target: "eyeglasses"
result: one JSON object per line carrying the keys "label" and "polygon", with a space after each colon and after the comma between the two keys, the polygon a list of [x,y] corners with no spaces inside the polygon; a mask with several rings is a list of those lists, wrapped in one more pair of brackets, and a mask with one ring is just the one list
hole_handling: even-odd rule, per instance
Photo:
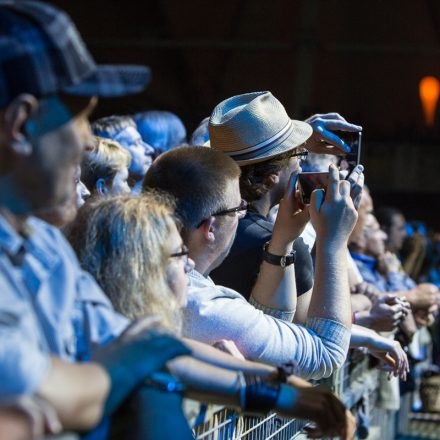
{"label": "eyeglasses", "polygon": [[[238,213],[238,218],[240,219],[244,217],[248,208],[248,203],[244,200],[242,199],[239,206],[232,208],[218,211],[218,212],[212,214],[210,215],[214,217],[217,216],[224,216],[229,214]],[[202,225],[205,220],[203,220],[195,227],[198,228]]]}
{"label": "eyeglasses", "polygon": [[237,212],[238,213],[242,215],[239,217],[244,217],[248,208],[248,203],[244,200],[242,199],[239,206],[233,208],[222,210],[212,214],[212,216],[222,216]]}
{"label": "eyeglasses", "polygon": [[297,157],[301,160],[305,160],[307,157],[309,153],[307,150],[305,150],[298,152],[293,152],[296,150],[291,150],[293,151],[291,155],[288,157]]}
{"label": "eyeglasses", "polygon": [[184,245],[182,245],[182,249],[180,252],[174,253],[171,254],[170,257],[178,258],[182,257],[186,257],[186,261],[188,259],[189,253],[189,249]]}

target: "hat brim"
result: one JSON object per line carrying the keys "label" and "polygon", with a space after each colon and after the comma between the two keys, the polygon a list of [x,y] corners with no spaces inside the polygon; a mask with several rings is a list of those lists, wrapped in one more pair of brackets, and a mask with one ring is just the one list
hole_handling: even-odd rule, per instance
{"label": "hat brim", "polygon": [[[303,144],[309,139],[313,132],[312,128],[308,123],[292,119],[293,129],[289,136],[278,144],[274,145],[271,149],[265,151],[259,155],[252,152],[241,156],[240,158],[230,155],[226,152],[230,157],[236,161],[239,166],[243,166],[257,163],[265,161],[287,152],[293,149],[297,148]],[[212,147],[209,141],[204,144],[204,146],[213,148]]]}
{"label": "hat brim", "polygon": [[118,97],[142,92],[151,80],[151,71],[147,66],[133,65],[98,65],[96,70],[89,76],[83,79],[80,83],[63,88],[63,92],[67,94],[79,96]]}

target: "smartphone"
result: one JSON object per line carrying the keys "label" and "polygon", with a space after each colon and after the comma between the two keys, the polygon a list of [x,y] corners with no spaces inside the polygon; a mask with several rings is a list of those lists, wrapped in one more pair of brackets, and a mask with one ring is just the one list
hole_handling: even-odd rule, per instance
{"label": "smartphone", "polygon": [[326,189],[328,182],[329,176],[329,172],[306,172],[298,174],[298,184],[300,193],[300,197],[302,204],[306,205],[310,204],[310,200],[313,190],[318,189]]}
{"label": "smartphone", "polygon": [[355,167],[360,163],[361,157],[361,148],[362,132],[356,132],[334,131],[334,134],[341,138],[351,149],[351,151],[340,156],[339,155],[338,166],[341,171],[347,170],[347,176],[349,176]]}

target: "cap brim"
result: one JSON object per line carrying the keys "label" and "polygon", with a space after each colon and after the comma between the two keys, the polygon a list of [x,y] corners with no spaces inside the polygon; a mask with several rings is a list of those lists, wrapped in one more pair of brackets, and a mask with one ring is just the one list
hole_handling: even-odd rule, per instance
{"label": "cap brim", "polygon": [[98,65],[96,71],[91,75],[87,77],[77,84],[69,86],[63,89],[64,93],[73,95],[82,96],[115,97],[139,93],[142,92],[151,80],[151,71],[147,66],[133,65]]}

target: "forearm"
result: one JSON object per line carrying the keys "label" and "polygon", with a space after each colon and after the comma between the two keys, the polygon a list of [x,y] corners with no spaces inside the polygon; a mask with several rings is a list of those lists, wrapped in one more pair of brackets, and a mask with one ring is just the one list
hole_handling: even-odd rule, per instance
{"label": "forearm", "polygon": [[367,328],[363,327],[359,325],[353,324],[351,329],[350,348],[367,347],[367,348],[371,347],[372,342],[376,336],[380,336],[373,331]]}
{"label": "forearm", "polygon": [[294,317],[293,322],[305,325],[307,318],[309,308],[312,294],[312,289],[311,289],[307,292],[306,292],[297,298],[297,304],[296,311]]}
{"label": "forearm", "polygon": [[318,241],[316,249],[316,260],[315,281],[308,314],[308,317],[315,317],[334,320],[350,328],[352,316],[349,286],[348,282],[347,263],[347,255],[345,246],[340,244],[332,247]]}
{"label": "forearm", "polygon": [[48,401],[52,405],[59,417],[64,429],[85,430],[91,429],[100,421],[104,404],[110,389],[110,380],[104,369],[97,364],[93,363],[83,364],[72,364],[53,357],[51,360],[51,367],[48,374],[38,390],[37,394]]}
{"label": "forearm", "polygon": [[185,385],[185,396],[191,398],[204,402],[208,402],[221,405],[234,406],[239,407],[238,376],[237,372],[228,370],[215,366],[206,363],[188,356],[182,356],[167,363],[167,366],[171,373]]}
{"label": "forearm", "polygon": [[246,373],[259,375],[265,377],[276,371],[275,367],[261,363],[246,360],[242,360],[221,351],[207,344],[191,339],[184,338],[184,342],[191,350],[193,357],[198,360],[214,366],[224,368],[233,371],[242,371]]}
{"label": "forearm", "polygon": [[[257,302],[263,306],[284,311],[289,311],[294,312],[296,308],[296,285],[294,263],[284,268],[280,266],[274,265],[263,261],[260,267],[260,272],[256,282],[252,290],[251,295]],[[273,237],[268,247],[268,251],[275,255],[288,255],[292,250],[292,242],[286,243],[278,243]]]}

